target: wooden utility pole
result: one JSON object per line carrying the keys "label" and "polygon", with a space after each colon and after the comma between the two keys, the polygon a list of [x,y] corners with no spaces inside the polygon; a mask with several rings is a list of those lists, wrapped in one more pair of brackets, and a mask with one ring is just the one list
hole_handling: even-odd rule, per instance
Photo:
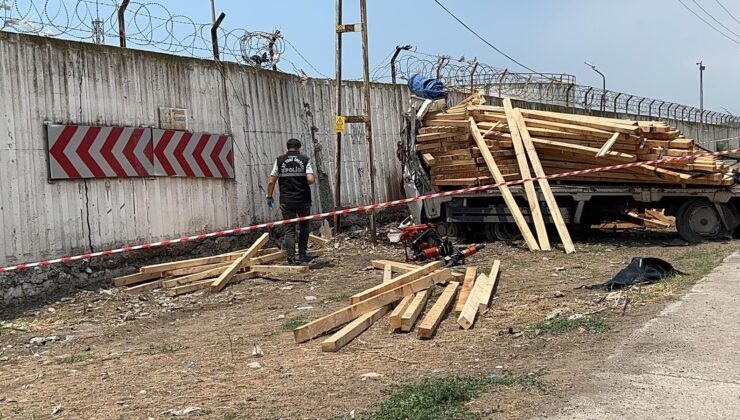
{"label": "wooden utility pole", "polygon": [[[364,123],[365,129],[365,135],[368,151],[368,170],[370,203],[374,203],[376,199],[375,188],[375,173],[372,135],[369,66],[368,40],[367,29],[367,13],[366,0],[360,0],[361,24],[342,24],[342,0],[336,0],[336,105],[335,128],[336,134],[335,187],[335,209],[341,209],[341,169],[342,165],[341,146],[341,135],[344,130],[345,123]],[[363,94],[364,98],[363,115],[359,116],[342,116],[341,97],[341,88],[342,34],[346,32],[359,32],[362,31],[363,82]],[[374,211],[368,211],[370,238],[373,245],[377,244],[375,216]],[[339,233],[340,223],[339,216],[334,217],[334,227],[335,233]]]}

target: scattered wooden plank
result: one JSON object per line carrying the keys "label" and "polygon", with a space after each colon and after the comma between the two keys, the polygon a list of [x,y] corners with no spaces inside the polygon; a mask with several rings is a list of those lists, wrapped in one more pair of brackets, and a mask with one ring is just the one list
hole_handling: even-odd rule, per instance
{"label": "scattered wooden plank", "polygon": [[330,241],[330,239],[322,238],[322,237],[311,234],[309,236],[309,242],[313,243],[317,245],[322,246],[328,244]]}
{"label": "scattered wooden plank", "polygon": [[441,268],[442,264],[440,261],[435,261],[419,267],[407,273],[400,275],[391,282],[378,285],[352,296],[350,302],[354,304],[370,298],[424,276]]}
{"label": "scattered wooden plank", "polygon": [[486,277],[486,282],[482,285],[478,300],[479,306],[479,310],[481,313],[490,307],[491,301],[498,284],[500,264],[500,260],[494,260],[490,273]]}
{"label": "scattered wooden plank", "polygon": [[397,330],[401,328],[401,317],[411,302],[414,298],[415,294],[411,294],[406,296],[398,303],[389,316],[389,320],[390,330],[393,331]]}
{"label": "scattered wooden plank", "polygon": [[487,276],[483,274],[479,274],[476,280],[473,288],[457,320],[458,324],[464,329],[468,329],[472,327],[475,321],[479,308],[480,298],[479,300],[480,291],[485,283],[487,282]]}
{"label": "scattered wooden plank", "polygon": [[242,267],[250,259],[266,244],[269,239],[269,233],[263,233],[242,256],[231,265],[215,280],[210,288],[211,292],[219,292],[227,285],[230,280]]}
{"label": "scattered wooden plank", "polygon": [[530,215],[535,226],[540,250],[547,251],[551,250],[550,244],[545,224],[539,204],[538,196],[532,181],[527,158],[527,154],[524,148],[522,137],[516,121],[510,98],[505,98],[503,102],[507,120],[510,129],[520,175],[525,180],[524,184],[525,194],[530,207]]}
{"label": "scattered wooden plank", "polygon": [[473,287],[476,277],[477,267],[467,267],[465,275],[462,285],[454,311],[455,316],[459,316],[462,311],[466,301]]}
{"label": "scattered wooden plank", "polygon": [[151,280],[161,278],[161,273],[156,272],[154,273],[137,273],[125,276],[117,277],[113,279],[113,285],[117,287],[125,286],[140,283]]}
{"label": "scattered wooden plank", "polygon": [[[501,185],[499,189],[503,198],[523,237],[525,242],[530,250],[539,250],[539,246],[521,213],[520,209],[508,187]],[[491,153],[476,124],[472,116],[469,120],[470,128],[476,143],[484,158],[487,166],[497,183],[501,183],[505,182],[503,176],[499,170]]]}
{"label": "scattered wooden plank", "polygon": [[240,258],[241,254],[226,254],[215,256],[199,258],[167,263],[153,265],[142,267],[140,270],[141,273],[160,273],[181,268],[192,267],[210,264],[228,262],[232,262]]}
{"label": "scattered wooden plank", "polygon": [[371,297],[322,317],[300,327],[294,330],[294,338],[296,342],[301,343],[323,334],[334,328],[349,322],[363,314],[400,300],[406,296],[427,289],[436,283],[446,283],[450,278],[450,269],[444,269],[433,272],[413,281]]}
{"label": "scattered wooden plank", "polygon": [[280,250],[272,253],[265,254],[250,259],[250,265],[260,265],[270,263],[283,261],[287,260],[287,256],[286,256],[284,251]]}
{"label": "scattered wooden plank", "polygon": [[217,263],[198,266],[192,267],[188,267],[167,271],[163,272],[162,275],[164,277],[176,277],[199,273],[200,272],[210,270],[214,268],[225,267],[229,265],[229,262],[225,262],[223,263]]}
{"label": "scattered wooden plank", "polygon": [[212,279],[207,279],[179,286],[174,287],[167,289],[167,294],[171,296],[177,296],[188,293],[195,292],[193,291],[208,289],[212,283]]}
{"label": "scattered wooden plank", "polygon": [[149,282],[126,288],[120,291],[124,294],[134,294],[152,290],[162,287],[162,280],[155,280]]}
{"label": "scattered wooden plank", "polygon": [[291,266],[269,265],[254,265],[249,267],[251,271],[262,274],[287,274],[304,273],[309,270],[309,266]]}
{"label": "scattered wooden plank", "polygon": [[426,289],[417,293],[414,298],[401,316],[401,325],[400,330],[406,332],[411,331],[416,320],[423,309],[427,301],[433,290],[433,286],[428,289]]}
{"label": "scattered wooden plank", "polygon": [[413,264],[387,260],[372,260],[371,262],[372,266],[376,269],[385,269],[386,266],[390,266],[394,273],[405,273],[412,270],[421,267]]}
{"label": "scattered wooden plank", "polygon": [[432,337],[440,324],[445,314],[451,305],[460,284],[457,282],[450,282],[446,287],[435,303],[417,328],[417,337],[428,339]]}
{"label": "scattered wooden plank", "polygon": [[596,157],[602,157],[606,155],[611,149],[619,138],[620,134],[616,131],[612,136],[599,150],[595,156]]}
{"label": "scattered wooden plank", "polygon": [[217,277],[223,273],[226,267],[218,267],[207,270],[189,275],[163,281],[163,287],[173,287],[187,284],[206,279],[211,279]]}

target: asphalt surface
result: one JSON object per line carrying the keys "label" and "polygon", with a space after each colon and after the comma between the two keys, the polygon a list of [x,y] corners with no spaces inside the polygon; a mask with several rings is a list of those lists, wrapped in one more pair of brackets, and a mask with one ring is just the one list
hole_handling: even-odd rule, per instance
{"label": "asphalt surface", "polygon": [[548,418],[573,419],[740,419],[740,252],[736,252],[704,279],[698,283],[680,300],[672,304],[621,343],[615,343],[615,351],[604,362],[603,369],[592,375],[592,390],[569,399],[563,409]]}

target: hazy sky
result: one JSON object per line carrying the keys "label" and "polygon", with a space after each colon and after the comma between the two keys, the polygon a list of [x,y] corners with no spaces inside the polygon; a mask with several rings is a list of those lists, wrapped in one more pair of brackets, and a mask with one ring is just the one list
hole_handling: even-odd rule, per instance
{"label": "hazy sky", "polygon": [[[740,20],[740,0],[680,0],[735,41],[723,37],[685,9],[678,0],[442,0],[445,5],[492,43],[528,66],[540,72],[567,73],[575,75],[579,83],[600,86],[601,78],[583,63],[584,59],[594,63],[607,75],[607,89],[699,106],[698,60],[703,60],[707,68],[705,75],[705,108],[718,111],[724,107],[740,115],[740,24],[720,7],[720,2]],[[464,29],[431,0],[368,0],[371,63],[373,68],[399,44],[411,44],[425,53],[472,57],[495,67],[526,71],[501,56]],[[334,77],[334,0],[215,0],[219,11],[227,12],[223,27],[270,31],[276,28],[322,73]],[[211,17],[210,0],[160,0],[171,12],[185,15],[198,22],[209,22]],[[360,34],[346,34],[345,39],[345,75],[348,79],[361,77]],[[345,23],[359,22],[358,0],[345,0]],[[289,46],[284,56],[310,75],[318,75]],[[723,27],[699,9],[698,4],[728,28]],[[293,72],[292,66],[285,61],[280,68]],[[43,0],[18,0],[41,4]]]}

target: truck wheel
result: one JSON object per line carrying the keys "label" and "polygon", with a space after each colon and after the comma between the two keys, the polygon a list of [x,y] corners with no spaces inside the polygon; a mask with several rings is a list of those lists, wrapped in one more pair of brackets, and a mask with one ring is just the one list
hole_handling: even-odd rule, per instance
{"label": "truck wheel", "polygon": [[486,223],[484,232],[487,240],[492,242],[498,240],[506,242],[512,242],[521,239],[521,235],[515,223]]}
{"label": "truck wheel", "polygon": [[718,212],[713,204],[707,200],[695,199],[686,202],[678,210],[676,216],[676,227],[681,238],[688,242],[697,242],[725,237],[729,233],[725,227]]}
{"label": "truck wheel", "polygon": [[470,230],[467,224],[460,223],[447,223],[447,237],[454,237],[457,241],[462,243],[467,242],[470,238]]}

